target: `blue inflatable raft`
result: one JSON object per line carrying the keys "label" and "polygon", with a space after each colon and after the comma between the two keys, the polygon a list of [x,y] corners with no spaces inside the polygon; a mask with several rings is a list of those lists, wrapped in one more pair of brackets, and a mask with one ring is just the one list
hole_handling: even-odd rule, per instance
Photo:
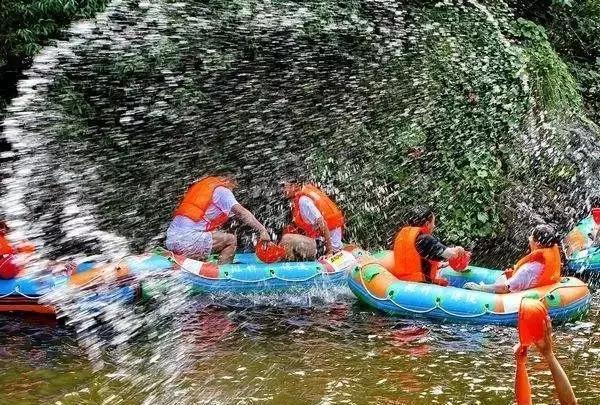
{"label": "blue inflatable raft", "polygon": [[350,289],[363,302],[369,306],[392,315],[418,317],[450,322],[505,325],[516,325],[520,302],[523,297],[540,299],[547,307],[552,320],[565,321],[577,318],[586,313],[589,308],[591,297],[587,285],[576,278],[566,277],[555,284],[515,293],[503,294],[495,294],[469,290],[461,288],[468,281],[490,284],[502,275],[501,271],[477,267],[469,267],[467,271],[458,273],[449,268],[441,269],[441,276],[447,279],[451,285],[446,287],[430,284],[401,281],[379,263],[371,263],[354,269],[348,279]]}
{"label": "blue inflatable raft", "polygon": [[[192,291],[198,293],[214,293],[218,292],[237,293],[264,293],[280,291],[289,291],[306,290],[314,287],[321,288],[327,288],[346,285],[347,273],[358,264],[356,258],[350,251],[342,251],[322,261],[304,262],[284,262],[269,264],[260,262],[254,254],[237,254],[233,263],[220,265],[209,261],[199,261],[172,254],[167,251],[157,251],[146,255],[136,256],[124,259],[122,263],[130,272],[140,275],[155,275],[164,272],[173,272],[191,287]],[[149,293],[148,283],[142,282],[142,293]]]}
{"label": "blue inflatable raft", "polygon": [[118,301],[130,302],[135,299],[137,292],[137,286],[125,283],[119,283],[107,288],[96,290],[92,289],[94,284],[98,285],[98,281],[107,275],[112,269],[101,267],[97,267],[93,263],[87,262],[78,266],[75,274],[68,276],[64,274],[20,274],[15,278],[7,280],[0,280],[0,312],[25,312],[49,315],[56,315],[57,308],[45,299],[50,294],[55,292],[57,288],[66,287],[78,288],[86,290],[85,298],[81,298],[80,306],[81,310],[92,310],[107,303]]}

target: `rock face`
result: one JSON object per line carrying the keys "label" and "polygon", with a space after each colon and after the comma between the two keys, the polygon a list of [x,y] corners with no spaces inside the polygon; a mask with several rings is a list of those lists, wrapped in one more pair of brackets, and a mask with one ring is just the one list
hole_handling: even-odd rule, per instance
{"label": "rock face", "polygon": [[[59,227],[69,221],[55,188],[79,190],[75,199],[92,207],[98,227],[123,235],[139,249],[162,230],[187,184],[206,173],[233,173],[239,181],[238,199],[278,231],[286,221],[287,207],[277,186],[281,179],[314,180],[323,185],[347,212],[350,238],[368,247],[387,246],[409,206],[421,203],[433,204],[439,214],[440,233],[451,241],[475,245],[483,256],[492,250],[499,264],[524,246],[521,242],[535,220],[555,221],[567,227],[598,180],[600,156],[595,125],[583,118],[582,101],[569,69],[555,53],[541,27],[513,15],[511,10],[494,2],[305,1],[269,3],[241,0],[233,2],[125,2],[112,6],[94,28],[73,36],[69,52],[59,52],[52,69],[43,69],[42,60],[33,65],[33,74],[50,80],[38,96],[12,108],[11,128],[34,134],[50,156],[36,171],[37,198],[26,198],[26,209],[14,216],[42,218],[50,205],[55,207]],[[42,166],[51,165],[69,176],[50,175]],[[20,148],[35,150],[31,143]]]}

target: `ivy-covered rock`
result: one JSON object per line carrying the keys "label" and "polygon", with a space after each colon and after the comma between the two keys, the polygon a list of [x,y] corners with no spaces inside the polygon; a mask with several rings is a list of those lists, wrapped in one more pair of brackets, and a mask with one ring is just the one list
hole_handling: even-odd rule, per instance
{"label": "ivy-covered rock", "polygon": [[[241,184],[237,197],[277,231],[286,221],[287,207],[278,187],[279,179],[316,180],[328,189],[348,214],[348,237],[369,248],[387,246],[411,205],[429,203],[439,212],[440,233],[446,240],[478,247],[478,253],[504,259],[524,247],[519,244],[536,220],[556,221],[566,228],[589,190],[598,180],[600,156],[595,125],[586,119],[577,73],[556,49],[553,32],[539,20],[533,21],[516,15],[502,2],[447,1],[441,2],[310,1],[270,2],[238,0],[218,2],[124,1],[73,52],[61,56],[45,98],[27,107],[36,110],[36,121],[19,123],[24,128],[52,141],[47,147],[76,179],[86,201],[92,202],[103,227],[127,236],[139,248],[162,230],[187,184],[205,173],[234,173]],[[41,174],[38,187],[50,194],[58,182]],[[48,205],[30,200],[30,212],[41,214]]]}

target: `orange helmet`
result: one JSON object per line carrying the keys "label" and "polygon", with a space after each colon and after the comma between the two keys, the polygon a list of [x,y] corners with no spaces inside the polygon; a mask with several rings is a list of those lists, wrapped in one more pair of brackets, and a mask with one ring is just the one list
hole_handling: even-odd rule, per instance
{"label": "orange helmet", "polygon": [[265,263],[274,263],[279,261],[283,259],[286,255],[285,248],[274,243],[273,242],[259,241],[256,246],[255,253],[260,260]]}
{"label": "orange helmet", "polygon": [[528,346],[543,338],[545,331],[545,321],[548,315],[547,309],[538,299],[524,298],[521,301],[518,317],[518,328],[519,338],[522,346]]}

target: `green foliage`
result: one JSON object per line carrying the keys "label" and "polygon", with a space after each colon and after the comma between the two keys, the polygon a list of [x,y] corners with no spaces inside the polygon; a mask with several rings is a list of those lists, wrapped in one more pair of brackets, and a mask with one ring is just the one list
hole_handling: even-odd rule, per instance
{"label": "green foliage", "polygon": [[[325,174],[321,180],[341,172],[337,182],[343,190],[357,190],[345,199],[357,202],[348,206],[353,215],[348,220],[358,240],[372,240],[382,236],[373,234],[373,228],[384,229],[383,235],[389,238],[400,225],[409,206],[425,203],[434,206],[439,215],[440,233],[450,240],[463,242],[492,237],[503,232],[500,198],[510,185],[508,178],[508,156],[518,141],[517,132],[529,107],[528,99],[517,73],[522,68],[522,61],[512,48],[508,48],[497,29],[485,22],[486,16],[468,9],[463,10],[452,7],[421,8],[417,15],[411,15],[415,25],[406,35],[414,38],[391,64],[381,69],[372,82],[385,81],[394,78],[394,86],[372,89],[373,93],[384,93],[384,97],[373,99],[373,117],[349,143],[363,145],[360,156],[352,160],[335,150],[340,141],[336,138],[327,149],[329,159],[321,159],[317,167]],[[380,187],[365,186],[371,193],[356,189],[352,183],[367,177]]]}
{"label": "green foliage", "polygon": [[27,67],[33,57],[50,38],[55,38],[60,35],[60,30],[75,19],[91,17],[97,12],[105,8],[109,0],[2,0],[0,4],[0,119],[10,97],[14,95],[16,80],[20,71]]}
{"label": "green foliage", "polygon": [[573,0],[552,0],[553,5],[563,7],[571,7],[573,4]]}
{"label": "green foliage", "polygon": [[55,37],[61,28],[73,20],[79,18],[91,17],[94,13],[104,8],[109,0],[11,0],[4,2],[0,10],[0,67],[13,59],[26,59],[36,54],[48,38]]}
{"label": "green foliage", "polygon": [[553,49],[547,41],[544,41],[539,43],[526,46],[524,54],[526,59],[527,68],[531,78],[533,88],[542,103],[543,108],[551,112],[557,112],[563,114],[569,114],[581,110],[582,100],[577,83],[570,71],[568,67]]}
{"label": "green foliage", "polygon": [[549,39],[553,46],[567,63],[578,84],[591,118],[600,123],[600,94],[598,90],[600,86],[600,1],[595,0],[565,1],[555,0],[549,11],[549,18],[546,18]]}
{"label": "green foliage", "polygon": [[[577,162],[566,155],[573,133],[537,130],[546,124],[529,118],[542,110],[557,116],[579,111],[582,99],[572,73],[590,88],[584,89],[588,105],[598,79],[589,61],[565,64],[554,49],[573,60],[580,54],[568,33],[558,42],[557,27],[543,26],[525,19],[512,20],[503,2],[443,2],[281,1],[237,0],[210,2],[185,2],[165,9],[157,35],[149,35],[129,49],[105,49],[94,41],[76,50],[81,64],[65,63],[51,86],[49,103],[63,115],[55,132],[64,149],[82,151],[76,156],[93,156],[99,178],[89,180],[90,195],[111,229],[124,229],[124,234],[144,240],[158,232],[186,184],[201,173],[225,169],[241,173],[240,201],[250,201],[261,217],[272,218],[278,192],[273,192],[276,176],[307,176],[337,190],[334,197],[346,211],[351,237],[368,246],[387,246],[410,206],[427,202],[439,213],[440,234],[451,241],[463,243],[492,238],[507,232],[506,211],[522,200],[521,190],[532,190],[544,198],[565,194],[580,171]],[[11,42],[14,54],[28,55],[23,44],[38,44],[35,30],[24,24],[12,24],[13,37],[28,40]],[[563,18],[580,5],[561,1],[552,6],[565,9]],[[85,158],[73,163],[83,170],[90,164]],[[594,44],[597,39],[587,33],[584,38]],[[249,186],[255,186],[261,192],[250,194]]]}
{"label": "green foliage", "polygon": [[542,26],[537,24],[533,22],[522,18],[518,18],[512,26],[511,29],[511,34],[519,38],[526,40],[538,42],[543,41],[548,39],[546,31]]}
{"label": "green foliage", "polygon": [[514,22],[510,33],[521,41],[523,48],[523,58],[533,90],[541,104],[541,108],[549,112],[561,115],[569,115],[581,110],[582,100],[578,85],[568,67],[548,42],[548,35],[543,27],[531,21],[520,18]]}

